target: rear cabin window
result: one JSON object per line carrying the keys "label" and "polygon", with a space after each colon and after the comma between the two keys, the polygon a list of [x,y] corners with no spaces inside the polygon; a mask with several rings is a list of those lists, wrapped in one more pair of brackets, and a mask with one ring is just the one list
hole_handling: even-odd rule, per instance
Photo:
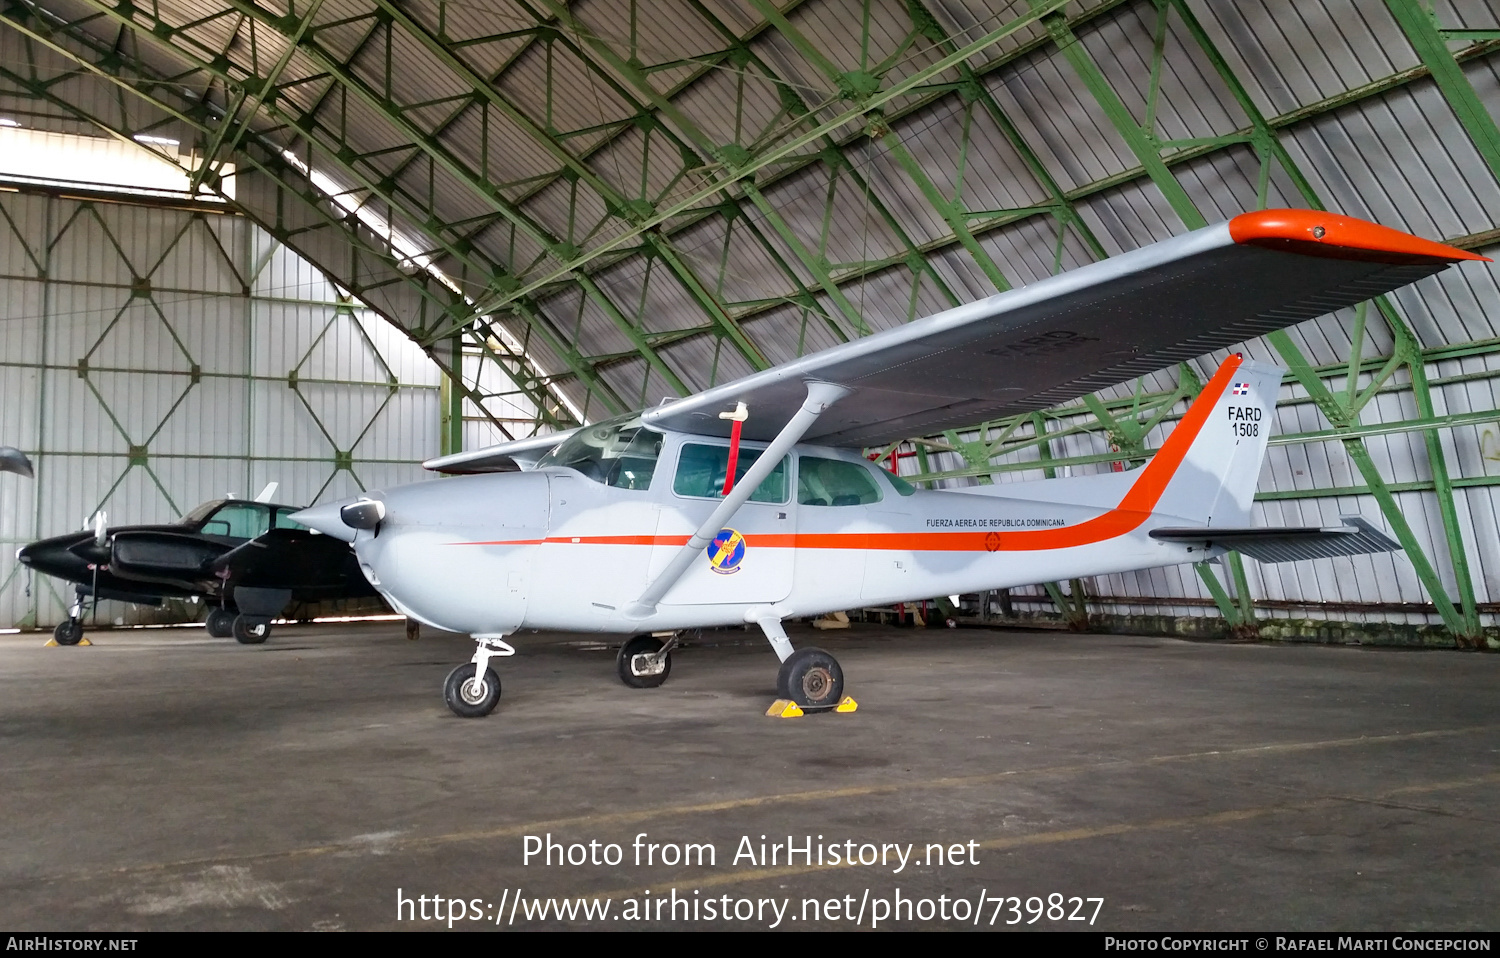
{"label": "rear cabin window", "polygon": [[887,479],[900,495],[904,497],[913,495],[916,491],[916,488],[898,475],[880,468],[879,472]]}
{"label": "rear cabin window", "polygon": [[[681,448],[673,488],[679,496],[722,499],[725,480],[727,473],[729,448],[724,446],[687,443]],[[783,458],[749,498],[753,502],[782,503],[788,500],[787,459]],[[761,455],[761,451],[741,448],[736,469],[736,483],[740,481]]]}
{"label": "rear cabin window", "polygon": [[803,505],[824,506],[844,506],[870,504],[881,500],[881,493],[869,471],[864,466],[846,461],[807,456],[800,456],[799,461],[798,502]]}

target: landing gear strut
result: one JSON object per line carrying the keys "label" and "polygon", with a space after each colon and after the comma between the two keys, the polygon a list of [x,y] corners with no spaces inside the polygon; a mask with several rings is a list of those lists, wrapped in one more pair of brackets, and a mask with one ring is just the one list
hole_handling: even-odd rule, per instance
{"label": "landing gear strut", "polygon": [[617,657],[616,667],[618,676],[624,684],[632,688],[657,688],[666,681],[671,671],[671,651],[678,641],[675,635],[664,642],[651,635],[645,634],[631,637],[623,643]]}
{"label": "landing gear strut", "polygon": [[83,628],[81,620],[84,600],[84,593],[80,587],[75,593],[75,602],[70,606],[68,611],[69,615],[68,619],[58,624],[54,630],[54,640],[61,646],[74,646],[79,644],[83,636]]}
{"label": "landing gear strut", "polygon": [[777,694],[779,698],[793,700],[800,708],[824,709],[836,707],[842,702],[844,681],[841,667],[835,658],[824,650],[813,648],[794,650],[778,616],[769,615],[756,620],[781,661],[777,679]]}
{"label": "landing gear strut", "polygon": [[454,714],[466,718],[476,718],[486,716],[494,710],[501,696],[501,685],[498,675],[488,665],[490,657],[505,657],[514,655],[515,649],[498,636],[474,636],[478,646],[471,662],[456,668],[448,675],[444,685],[445,702]]}

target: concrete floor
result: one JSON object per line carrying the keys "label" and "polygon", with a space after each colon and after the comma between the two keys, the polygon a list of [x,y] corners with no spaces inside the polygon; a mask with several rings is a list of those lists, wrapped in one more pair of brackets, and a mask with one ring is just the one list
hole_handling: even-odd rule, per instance
{"label": "concrete floor", "polygon": [[[627,690],[613,676],[614,653],[592,636],[531,635],[501,668],[506,696],[488,720],[458,720],[442,704],[441,681],[473,648],[464,637],[429,634],[407,643],[399,623],[280,627],[264,647],[243,647],[184,629],[95,633],[93,648],[41,648],[45,635],[0,637],[0,926],[18,930],[435,928],[463,899],[461,928],[558,927],[570,922],[525,916],[547,897],[610,899],[609,918],[571,922],[585,927],[769,928],[813,928],[886,927],[975,926],[973,901],[985,899],[978,926],[1110,930],[1456,930],[1494,928],[1500,814],[1489,807],[1500,779],[1499,657],[1476,654],[1196,643],[1128,637],[858,627],[846,633],[793,632],[794,642],[825,646],[842,661],[859,712],[780,721],[762,716],[773,695],[775,660],[760,638],[729,631],[676,654],[671,680],[659,690]],[[524,864],[527,835],[563,843],[619,845],[620,864]],[[828,845],[915,845],[908,865],[830,867]],[[635,865],[634,842],[713,845],[714,865]],[[825,865],[760,861],[761,840],[825,846]],[[928,844],[962,845],[963,863],[922,863]],[[668,918],[672,892],[698,907],[698,921]],[[733,861],[746,835],[757,859]],[[398,896],[413,902],[398,922]]]}

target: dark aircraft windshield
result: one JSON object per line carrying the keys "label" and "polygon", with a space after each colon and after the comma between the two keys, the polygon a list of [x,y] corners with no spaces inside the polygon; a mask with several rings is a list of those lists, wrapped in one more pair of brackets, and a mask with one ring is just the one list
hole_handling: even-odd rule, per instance
{"label": "dark aircraft windshield", "polygon": [[619,488],[641,490],[649,488],[659,456],[663,439],[661,434],[643,427],[639,415],[612,420],[586,427],[567,439],[537,463],[537,467],[562,466],[576,470],[589,479]]}
{"label": "dark aircraft windshield", "polygon": [[265,504],[245,502],[228,502],[220,506],[200,528],[200,532],[205,535],[249,539],[257,538],[267,532],[270,526],[270,508]]}
{"label": "dark aircraft windshield", "polygon": [[181,521],[182,525],[195,526],[214,513],[226,501],[221,499],[207,501],[196,507],[184,516]]}

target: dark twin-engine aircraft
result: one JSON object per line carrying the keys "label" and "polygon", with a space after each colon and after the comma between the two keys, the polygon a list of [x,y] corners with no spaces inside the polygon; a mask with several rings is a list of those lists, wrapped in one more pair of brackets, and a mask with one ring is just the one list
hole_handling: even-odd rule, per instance
{"label": "dark twin-engine aircraft", "polygon": [[206,625],[209,634],[253,645],[266,641],[272,620],[292,603],[375,595],[347,543],[312,531],[288,518],[301,507],[261,501],[274,492],[274,484],[257,500],[225,499],[203,503],[176,523],[108,528],[103,513],[96,516],[91,529],[38,541],[19,549],[18,560],[32,569],[74,583],[76,596],[67,619],[56,627],[53,637],[62,645],[76,645],[82,637],[84,603],[90,597],[159,606],[167,598],[204,598],[211,606]]}

